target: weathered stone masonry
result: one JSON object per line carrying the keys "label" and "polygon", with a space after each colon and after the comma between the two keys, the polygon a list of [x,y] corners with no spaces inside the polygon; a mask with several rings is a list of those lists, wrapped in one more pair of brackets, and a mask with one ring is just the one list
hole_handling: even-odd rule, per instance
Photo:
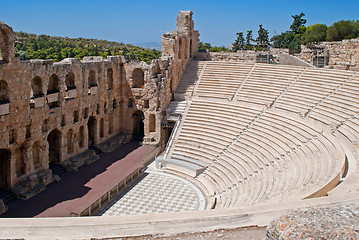
{"label": "weathered stone masonry", "polygon": [[12,190],[20,197],[27,198],[44,189],[45,185],[54,180],[49,167],[50,163],[60,164],[71,170],[75,170],[84,163],[90,163],[98,158],[91,147],[110,148],[117,144],[128,141],[134,137],[143,138],[143,143],[157,145],[163,142],[161,124],[164,112],[170,101],[188,61],[197,51],[199,33],[193,30],[192,11],[180,11],[177,20],[177,30],[163,35],[163,56],[149,64],[142,62],[127,61],[121,56],[112,56],[105,59],[101,57],[86,57],[82,60],[76,59],[68,59],[55,63],[51,60],[40,60],[20,61],[14,58],[13,31],[10,27],[0,22],[0,188]]}

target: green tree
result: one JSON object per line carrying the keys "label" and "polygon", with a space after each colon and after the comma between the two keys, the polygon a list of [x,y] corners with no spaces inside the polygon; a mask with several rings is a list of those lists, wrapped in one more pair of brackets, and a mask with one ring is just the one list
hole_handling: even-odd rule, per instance
{"label": "green tree", "polygon": [[310,43],[316,42],[320,42],[326,40],[327,30],[327,26],[324,24],[316,24],[309,26],[302,36],[301,38],[302,42],[302,43],[307,45]]}
{"label": "green tree", "polygon": [[245,45],[245,49],[249,50],[253,49],[253,46],[252,41],[254,41],[252,33],[254,31],[250,30],[248,32],[247,30]]}
{"label": "green tree", "polygon": [[52,59],[55,61],[60,61],[67,57],[83,58],[85,56],[101,56],[105,57],[108,55],[117,54],[126,48],[132,54],[136,54],[140,60],[149,62],[153,59],[158,58],[161,54],[161,52],[156,50],[150,50],[138,47],[133,45],[107,41],[103,40],[78,38],[73,39],[65,37],[52,37],[45,35],[37,35],[20,32],[15,34],[15,55],[20,57],[24,60],[29,59]]}
{"label": "green tree", "polygon": [[353,38],[358,37],[359,23],[359,21],[342,20],[337,22],[336,22],[327,29],[327,33],[326,40],[329,41],[339,41],[345,39],[349,39]]}
{"label": "green tree", "polygon": [[211,47],[209,51],[212,52],[228,52],[231,50],[223,46],[217,47],[218,46],[214,46],[212,47]]}
{"label": "green tree", "polygon": [[259,25],[258,36],[256,40],[257,44],[257,50],[262,50],[267,48],[269,44],[269,34],[268,30],[264,29],[263,26],[264,25]]}
{"label": "green tree", "polygon": [[306,29],[304,25],[306,24],[307,20],[302,18],[306,15],[302,12],[298,15],[292,15],[293,21],[292,26],[291,24],[290,29],[296,34],[302,34],[304,33]]}
{"label": "green tree", "polygon": [[244,49],[245,41],[243,34],[243,32],[238,32],[240,33],[236,33],[237,37],[235,41],[232,45],[232,50],[235,51],[242,50]]}
{"label": "green tree", "polygon": [[283,48],[296,49],[300,49],[301,45],[301,42],[298,36],[292,31],[287,31],[280,34],[281,35],[276,35],[271,38],[272,46],[275,48]]}
{"label": "green tree", "polygon": [[198,51],[202,52],[206,52],[208,50],[212,48],[211,44],[207,42],[203,43],[205,42],[199,42],[198,49]]}

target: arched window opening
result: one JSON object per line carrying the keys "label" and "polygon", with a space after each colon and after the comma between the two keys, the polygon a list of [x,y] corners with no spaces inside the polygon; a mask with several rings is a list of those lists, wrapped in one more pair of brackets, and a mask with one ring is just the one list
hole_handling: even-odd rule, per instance
{"label": "arched window opening", "polygon": [[67,74],[65,79],[66,89],[66,99],[72,99],[76,97],[76,93],[75,78],[75,74],[72,72],[71,72]]}
{"label": "arched window opening", "polygon": [[36,76],[36,77],[32,79],[31,84],[31,90],[32,90],[31,94],[32,98],[36,98],[44,96],[42,89],[42,81],[40,77]]}
{"label": "arched window opening", "polygon": [[75,74],[72,72],[71,72],[67,74],[65,80],[66,86],[68,91],[69,90],[74,89],[76,88],[75,83]]}
{"label": "arched window opening", "polygon": [[2,80],[0,80],[0,116],[5,115],[10,113],[10,104],[8,90],[8,85],[6,81]]}
{"label": "arched window opening", "polygon": [[67,138],[67,151],[68,153],[72,153],[73,151],[73,132],[71,128],[69,131],[68,129]]}
{"label": "arched window opening", "polygon": [[100,138],[103,138],[104,136],[104,120],[105,119],[101,118],[100,123]]}
{"label": "arched window opening", "polygon": [[0,188],[5,189],[10,189],[10,175],[11,177],[10,171],[10,167],[11,153],[9,150],[5,149],[0,149]]}
{"label": "arched window opening", "polygon": [[132,75],[133,84],[133,88],[142,88],[144,85],[144,73],[142,69],[141,68],[137,68],[133,70]]}
{"label": "arched window opening", "polygon": [[156,130],[156,118],[154,114],[150,114],[152,115],[149,115],[149,132],[155,132]]}
{"label": "arched window opening", "polygon": [[92,69],[89,73],[88,82],[88,86],[89,88],[97,86],[96,76],[96,72],[93,70]]}
{"label": "arched window opening", "polygon": [[53,108],[58,107],[59,94],[59,79],[57,75],[54,74],[50,76],[49,81],[47,93],[47,100],[49,107],[49,108]]}
{"label": "arched window opening", "polygon": [[50,76],[49,81],[48,87],[47,94],[50,94],[59,92],[59,79],[57,75],[54,74]]}
{"label": "arched window opening", "polygon": [[10,103],[9,98],[8,85],[6,81],[2,80],[0,80],[0,105],[3,104]]}
{"label": "arched window opening", "polygon": [[84,147],[84,126],[81,126],[79,132],[79,146],[80,148]]}
{"label": "arched window opening", "polygon": [[110,69],[107,69],[107,88],[108,90],[113,89],[113,72],[112,68],[108,68]]}
{"label": "arched window opening", "polygon": [[22,144],[16,151],[16,173],[17,177],[19,177],[25,174],[26,165],[25,164],[25,160],[26,148],[24,144]]}
{"label": "arched window opening", "polygon": [[37,169],[41,167],[40,154],[40,146],[38,142],[35,142],[32,147],[32,156],[35,170],[36,169]]}

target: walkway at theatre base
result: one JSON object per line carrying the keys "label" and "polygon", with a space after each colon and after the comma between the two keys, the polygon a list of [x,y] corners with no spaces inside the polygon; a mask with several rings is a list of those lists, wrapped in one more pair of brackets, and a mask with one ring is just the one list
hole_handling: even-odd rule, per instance
{"label": "walkway at theatre base", "polygon": [[109,153],[101,153],[99,160],[91,164],[80,167],[78,172],[66,172],[60,175],[62,181],[50,183],[45,190],[37,195],[25,201],[17,199],[9,203],[8,207],[8,211],[1,215],[0,217],[61,217],[68,216],[73,212],[80,212],[86,208],[117,184],[127,177],[131,173],[143,165],[142,158],[154,149],[154,147],[148,146],[139,146],[139,141],[132,141]]}

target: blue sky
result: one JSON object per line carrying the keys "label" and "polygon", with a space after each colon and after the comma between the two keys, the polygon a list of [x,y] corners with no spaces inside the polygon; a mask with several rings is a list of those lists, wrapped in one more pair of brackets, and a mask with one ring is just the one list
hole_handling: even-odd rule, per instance
{"label": "blue sky", "polygon": [[359,0],[342,1],[324,0],[311,1],[307,0],[297,1],[282,0],[274,1],[268,1],[258,0],[254,1],[228,0],[176,0],[159,1],[129,0],[125,1],[119,0],[45,0],[0,0],[1,6],[0,20],[11,26],[16,31],[22,31],[32,33],[58,36],[96,38],[128,43],[160,41],[162,33],[175,30],[176,17],[179,10],[190,10],[194,11],[195,28],[200,31],[202,41],[209,42],[213,45],[229,45],[234,41],[236,32],[245,32],[252,29],[256,34],[259,24],[263,24],[264,28],[268,29],[271,35],[288,30],[292,20],[291,15],[298,14],[303,11],[306,15],[307,25],[322,23],[329,25],[338,20],[355,20],[359,19],[358,11],[359,7]]}

